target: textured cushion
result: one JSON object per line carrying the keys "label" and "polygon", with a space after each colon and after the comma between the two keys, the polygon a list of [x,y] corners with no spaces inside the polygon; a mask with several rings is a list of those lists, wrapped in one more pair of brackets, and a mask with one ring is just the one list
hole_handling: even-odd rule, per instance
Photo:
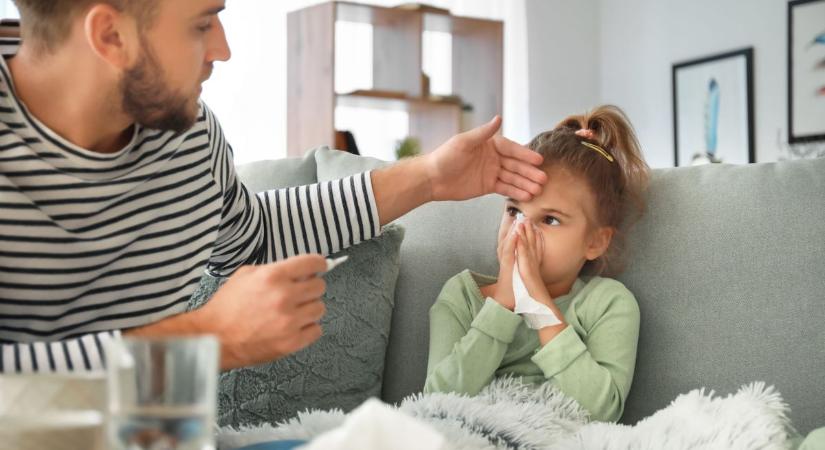
{"label": "textured cushion", "polygon": [[[825,207],[825,159],[739,166],[715,165],[654,171],[646,217],[631,231],[628,242],[630,256],[627,271],[620,278],[638,298],[642,314],[640,342],[636,373],[623,421],[631,423],[665,406],[679,394],[701,386],[729,393],[748,381],[762,380],[776,386],[792,408],[791,418],[802,434],[825,423],[825,326]],[[494,246],[502,199],[490,197],[465,203],[429,204],[398,220],[406,227],[384,383],[383,398],[392,402],[421,389],[424,383],[428,340],[428,310],[446,279],[466,268],[494,274],[498,271]],[[316,154],[319,178],[334,178],[376,167],[375,161],[363,161],[360,166],[349,154],[347,164],[326,166],[326,155]]]}
{"label": "textured cushion", "polygon": [[[323,298],[328,310],[321,322],[324,334],[320,340],[311,346],[288,357],[260,366],[234,370],[221,374],[219,382],[219,425],[224,426],[249,426],[285,420],[306,409],[323,409],[340,408],[346,411],[353,409],[370,397],[379,397],[399,262],[399,250],[404,234],[402,227],[386,227],[381,236],[350,248],[333,256],[349,255],[348,261],[325,276],[328,284],[327,291]],[[205,278],[194,300],[200,302],[211,294],[220,283],[216,280]]]}
{"label": "textured cushion", "polygon": [[316,182],[316,167],[314,154],[316,150],[311,150],[303,158],[287,158],[279,160],[263,160],[244,164],[236,167],[238,177],[251,192],[258,192],[274,189],[311,184]]}

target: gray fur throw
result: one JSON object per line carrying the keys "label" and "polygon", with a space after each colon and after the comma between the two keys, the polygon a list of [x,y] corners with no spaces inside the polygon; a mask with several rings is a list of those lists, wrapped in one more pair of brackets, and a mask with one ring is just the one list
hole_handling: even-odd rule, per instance
{"label": "gray fur throw", "polygon": [[[410,396],[397,409],[430,425],[444,436],[452,449],[618,449],[786,449],[790,447],[789,434],[791,429],[787,416],[788,408],[774,388],[761,383],[746,385],[734,394],[722,398],[700,388],[678,397],[668,406],[633,426],[590,421],[585,411],[575,402],[547,383],[537,389],[513,379],[498,379],[475,397],[440,393]],[[340,411],[310,411],[279,425],[237,430],[229,428],[221,429],[218,436],[219,449],[230,449],[261,442],[290,439],[309,440],[340,425],[346,416]]]}

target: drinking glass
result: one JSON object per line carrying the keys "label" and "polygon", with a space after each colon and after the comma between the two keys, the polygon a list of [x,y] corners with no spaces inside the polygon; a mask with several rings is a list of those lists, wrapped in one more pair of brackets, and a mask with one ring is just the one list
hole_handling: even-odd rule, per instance
{"label": "drinking glass", "polygon": [[107,351],[107,372],[108,416],[107,436],[110,448],[120,450],[211,450],[215,449],[213,429],[216,411],[216,387],[219,346],[215,337],[196,337],[152,339],[123,338],[112,342]]}

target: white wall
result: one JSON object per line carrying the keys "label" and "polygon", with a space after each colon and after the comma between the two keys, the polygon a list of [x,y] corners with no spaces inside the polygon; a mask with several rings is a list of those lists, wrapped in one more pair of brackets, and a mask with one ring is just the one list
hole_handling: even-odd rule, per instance
{"label": "white wall", "polygon": [[[454,13],[505,19],[505,135],[520,142],[556,124],[562,118],[601,103],[614,103],[625,109],[636,127],[647,159],[653,167],[673,166],[673,138],[671,84],[672,63],[749,46],[754,47],[756,157],[759,162],[776,160],[780,153],[778,139],[787,140],[786,21],[787,0],[435,0],[431,4],[453,8]],[[286,145],[286,12],[323,0],[246,0],[229,2],[223,16],[234,58],[229,64],[217,64],[213,77],[204,87],[204,98],[219,116],[239,161],[284,157]],[[0,0],[0,16],[16,16],[11,0]],[[402,0],[361,0],[366,3],[390,6]]]}
{"label": "white wall", "polygon": [[531,137],[541,132],[552,128],[564,118],[570,115],[584,112],[600,102],[600,72],[602,67],[599,50],[601,30],[599,24],[599,0],[527,0],[528,68],[530,86],[524,86],[524,90],[529,92],[529,120]]}
{"label": "white wall", "polygon": [[19,18],[19,13],[17,9],[11,0],[0,0],[0,18]]}
{"label": "white wall", "polygon": [[671,67],[673,63],[746,47],[754,47],[754,70],[756,157],[758,162],[776,161],[779,153],[778,132],[784,141],[787,135],[786,14],[786,0],[600,0],[601,30],[600,42],[601,64],[600,101],[617,104],[626,110],[637,129],[648,162],[654,167],[673,166],[673,138],[671,84]]}

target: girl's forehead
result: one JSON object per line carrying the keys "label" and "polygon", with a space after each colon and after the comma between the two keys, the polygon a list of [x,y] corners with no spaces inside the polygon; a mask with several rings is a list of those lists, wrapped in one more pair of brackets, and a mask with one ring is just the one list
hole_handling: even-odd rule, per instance
{"label": "girl's forehead", "polygon": [[532,199],[530,203],[543,208],[552,208],[567,212],[567,210],[580,211],[590,203],[595,203],[595,196],[592,192],[588,183],[582,178],[574,175],[568,171],[564,170],[548,171],[548,181],[540,194]]}

